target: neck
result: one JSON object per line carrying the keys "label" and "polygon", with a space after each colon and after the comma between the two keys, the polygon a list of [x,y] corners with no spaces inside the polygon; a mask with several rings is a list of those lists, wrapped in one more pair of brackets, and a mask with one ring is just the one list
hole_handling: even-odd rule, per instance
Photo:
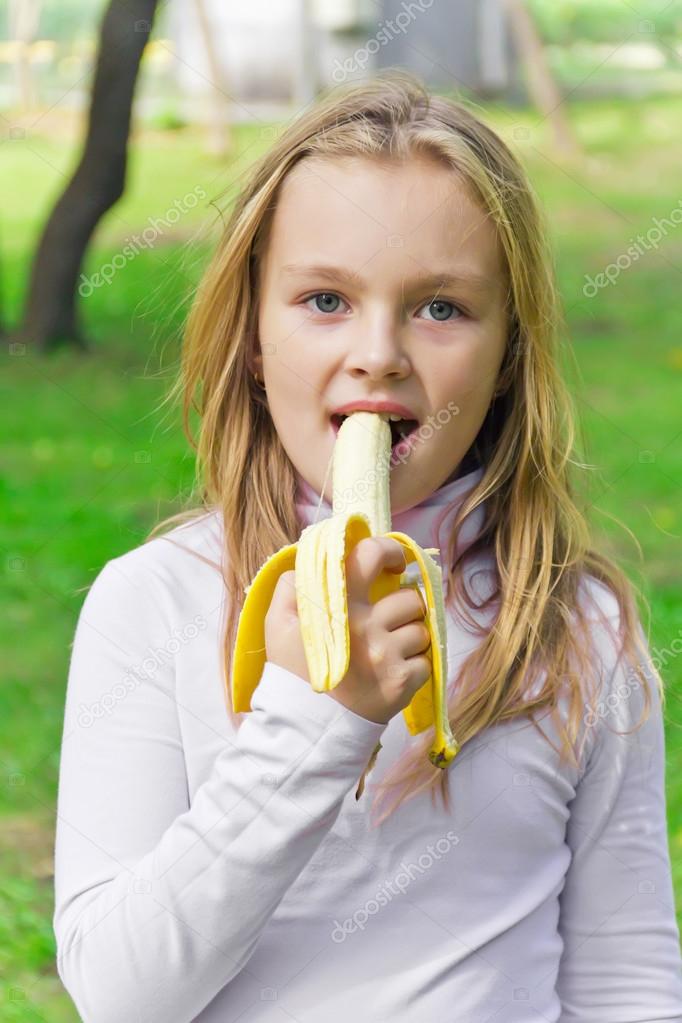
{"label": "neck", "polygon": [[[417,504],[392,515],[392,530],[406,533],[424,548],[438,548],[442,554],[437,558],[444,570],[444,561],[452,524],[461,506],[483,475],[483,468],[479,465],[466,471],[465,463],[461,463],[457,470],[430,495]],[[331,505],[297,472],[296,505],[302,528],[310,523],[320,521],[332,515]],[[476,538],[482,525],[485,512],[483,503],[468,515],[459,528],[455,550],[456,556]]]}

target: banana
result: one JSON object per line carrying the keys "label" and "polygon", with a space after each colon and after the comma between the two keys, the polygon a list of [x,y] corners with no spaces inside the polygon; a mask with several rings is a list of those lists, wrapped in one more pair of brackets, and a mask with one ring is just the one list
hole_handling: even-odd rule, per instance
{"label": "banana", "polygon": [[[405,533],[391,530],[390,485],[391,432],[386,414],[361,411],[350,414],[342,423],[337,436],[332,459],[333,500],[331,517],[303,528],[298,543],[286,545],[266,560],[247,589],[238,622],[233,661],[232,701],[235,712],[251,711],[251,697],[260,679],[266,659],[264,621],[280,574],[294,569],[298,613],[311,686],[315,692],[327,692],[339,684],[349,670],[350,648],[345,561],[351,549],[364,537],[384,535],[401,543],[407,565],[417,562],[423,586],[427,609],[425,620],[431,643],[426,653],[431,663],[431,675],[402,712],[408,730],[413,736],[435,726],[434,739],[427,756],[433,765],[443,769],[453,760],[460,748],[450,729],[446,701],[447,665],[446,626],[441,569],[429,554],[438,552],[438,548],[423,549]],[[371,603],[403,586],[419,586],[407,581],[406,573],[399,575],[385,571],[372,583],[368,596]],[[365,773],[370,769],[381,746],[377,745]],[[356,797],[362,793],[364,774]]]}

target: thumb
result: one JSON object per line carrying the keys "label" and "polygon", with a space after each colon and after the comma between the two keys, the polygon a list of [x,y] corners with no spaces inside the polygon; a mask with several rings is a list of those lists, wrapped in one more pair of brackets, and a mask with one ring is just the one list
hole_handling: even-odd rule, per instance
{"label": "thumb", "polygon": [[296,590],[295,587],[295,570],[289,570],[281,574],[278,579],[274,590],[270,606],[270,609],[284,618],[291,617],[295,618],[298,616]]}

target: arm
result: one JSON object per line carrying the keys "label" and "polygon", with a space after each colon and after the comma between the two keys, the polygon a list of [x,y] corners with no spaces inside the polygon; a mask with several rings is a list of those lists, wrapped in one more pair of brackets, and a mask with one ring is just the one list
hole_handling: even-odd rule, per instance
{"label": "arm", "polygon": [[[384,727],[358,716],[324,694],[315,694],[305,680],[268,662],[240,731],[218,752],[210,775],[189,804],[182,742],[176,708],[172,657],[152,659],[152,650],[168,645],[172,624],[164,610],[163,584],[147,569],[134,568],[134,582],[125,575],[135,564],[124,556],[106,564],[86,596],[77,624],[69,671],[60,766],[55,856],[55,929],[58,971],[85,1023],[118,1023],[122,1020],[143,1020],[147,1023],[189,1023],[247,963],[268,920],[336,820],[346,793],[356,784]],[[197,686],[220,685],[219,680],[197,677]]]}
{"label": "arm", "polygon": [[682,1021],[682,971],[669,857],[666,816],[664,727],[660,697],[649,665],[647,674],[652,690],[651,712],[644,724],[627,736],[614,733],[634,728],[644,708],[644,694],[638,679],[621,658],[612,673],[601,713],[592,727],[599,729],[588,763],[571,804],[566,836],[573,855],[562,894],[559,927],[564,943],[557,988],[563,1009],[559,1023],[658,1023],[662,1021]]}

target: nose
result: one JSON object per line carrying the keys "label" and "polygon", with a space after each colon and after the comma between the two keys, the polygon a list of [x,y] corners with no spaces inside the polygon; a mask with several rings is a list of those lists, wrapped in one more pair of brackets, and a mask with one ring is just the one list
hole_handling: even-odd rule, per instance
{"label": "nose", "polygon": [[347,370],[355,377],[365,376],[374,381],[380,381],[388,377],[401,379],[408,375],[411,369],[410,361],[404,347],[401,328],[392,320],[387,320],[368,325],[359,325],[346,361]]}

